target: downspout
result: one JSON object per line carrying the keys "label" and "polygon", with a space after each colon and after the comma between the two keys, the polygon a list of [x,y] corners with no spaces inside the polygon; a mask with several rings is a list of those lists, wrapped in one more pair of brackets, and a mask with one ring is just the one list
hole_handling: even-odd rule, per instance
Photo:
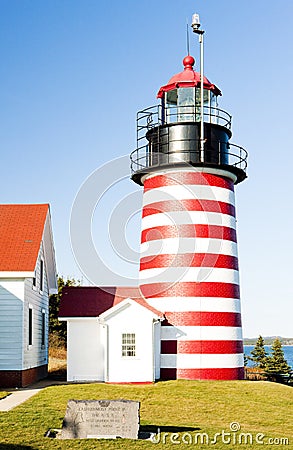
{"label": "downspout", "polygon": [[108,382],[109,378],[109,339],[108,326],[103,319],[98,318],[99,319],[97,319],[99,326],[103,328],[103,348],[104,352],[103,357],[103,362],[104,368],[103,366],[104,378],[104,382]]}
{"label": "downspout", "polygon": [[[160,317],[162,318],[154,319],[152,325],[153,330],[152,335],[152,351],[153,369],[153,382],[155,382],[156,378],[156,349],[154,335],[155,337],[155,324],[156,324],[163,321],[164,319],[164,317]],[[161,338],[161,334],[159,337],[159,344],[160,346]],[[159,348],[159,352],[161,355],[161,351]],[[160,366],[160,363],[159,364]]]}

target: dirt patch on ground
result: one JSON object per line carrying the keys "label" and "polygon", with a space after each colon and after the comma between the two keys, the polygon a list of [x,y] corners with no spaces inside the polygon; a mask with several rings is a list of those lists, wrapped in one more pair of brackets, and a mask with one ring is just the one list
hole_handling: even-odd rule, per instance
{"label": "dirt patch on ground", "polygon": [[49,355],[48,374],[50,378],[59,379],[59,380],[63,380],[65,381],[67,377],[67,352],[65,348],[59,347],[57,348],[49,348]]}

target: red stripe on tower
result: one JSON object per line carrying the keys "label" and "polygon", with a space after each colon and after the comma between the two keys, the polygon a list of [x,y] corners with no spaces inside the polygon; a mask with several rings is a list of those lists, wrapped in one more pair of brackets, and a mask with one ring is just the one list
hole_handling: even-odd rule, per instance
{"label": "red stripe on tower", "polygon": [[237,327],[241,327],[241,313],[223,312],[215,312],[193,311],[177,311],[175,312],[165,312],[166,322],[163,324],[166,326],[170,325],[171,327],[175,322],[177,326],[181,325],[186,326],[216,326]]}
{"label": "red stripe on tower", "polygon": [[196,254],[191,253],[189,254],[167,254],[144,257],[141,258],[140,263],[140,270],[152,268],[160,268],[173,266],[176,267],[209,267],[228,268],[238,270],[238,258],[234,256],[227,255],[198,253]]}
{"label": "red stripe on tower", "polygon": [[240,298],[239,286],[234,284],[224,283],[188,282],[173,281],[174,283],[169,282],[163,283],[158,283],[140,284],[140,288],[143,295],[147,298],[174,297],[188,297],[192,296],[199,297],[215,297]]}
{"label": "red stripe on tower", "polygon": [[229,189],[234,192],[234,186],[232,181],[226,178],[220,177],[215,177],[213,174],[201,172],[196,173],[183,171],[172,172],[172,176],[168,177],[167,178],[165,174],[163,175],[158,174],[157,176],[149,178],[147,184],[144,184],[144,192],[165,186],[192,185],[205,185],[203,186],[211,185],[224,188]]}
{"label": "red stripe on tower", "polygon": [[232,228],[222,226],[214,225],[205,225],[188,224],[184,225],[169,225],[153,227],[142,231],[141,240],[142,243],[152,240],[156,240],[162,238],[166,239],[167,238],[185,237],[186,238],[208,238],[229,240],[235,242],[236,242],[236,230]]}
{"label": "red stripe on tower", "polygon": [[219,212],[230,215],[235,216],[235,206],[228,203],[212,200],[204,200],[190,199],[188,200],[170,200],[155,202],[143,208],[142,218],[152,214],[156,214],[162,212],[166,213],[172,211],[196,211],[215,212]]}
{"label": "red stripe on tower", "polygon": [[226,341],[216,340],[204,341],[200,340],[194,341],[178,341],[176,340],[170,341],[161,341],[161,352],[164,354],[177,354],[177,350],[180,353],[189,353],[193,354],[197,353],[202,354],[226,354],[243,353],[243,343],[240,341]]}

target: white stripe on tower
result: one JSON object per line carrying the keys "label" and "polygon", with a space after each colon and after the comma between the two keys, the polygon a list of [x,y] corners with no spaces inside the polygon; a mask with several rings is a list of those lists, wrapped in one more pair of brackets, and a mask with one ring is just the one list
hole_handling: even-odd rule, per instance
{"label": "white stripe on tower", "polygon": [[161,341],[161,378],[212,379],[238,379],[243,377],[243,354],[236,231],[234,188],[232,181],[221,173],[205,173],[193,169],[189,170],[171,170],[147,176],[144,182],[140,271],[140,289],[150,305],[165,313],[166,321],[162,324]]}

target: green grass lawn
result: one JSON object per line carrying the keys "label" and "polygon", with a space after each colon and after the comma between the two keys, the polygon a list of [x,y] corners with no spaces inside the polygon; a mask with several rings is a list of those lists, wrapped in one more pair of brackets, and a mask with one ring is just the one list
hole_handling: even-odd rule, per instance
{"label": "green grass lawn", "polygon": [[9,393],[4,391],[0,391],[0,399],[5,398]]}
{"label": "green grass lawn", "polygon": [[[116,385],[98,384],[60,385],[47,388],[10,412],[0,413],[0,449],[78,449],[143,449],[160,448],[165,449],[188,448],[206,449],[210,448],[221,449],[254,449],[263,448],[275,450],[293,448],[293,424],[292,417],[293,389],[287,386],[268,382],[230,381],[182,381],[159,382],[154,385]],[[141,401],[141,425],[146,429],[154,429],[161,428],[161,443],[157,444],[145,441],[117,440],[57,440],[43,437],[49,428],[61,428],[68,399],[121,399],[121,398]],[[226,444],[219,437],[215,444],[189,444],[182,442],[182,438],[188,439],[186,432],[194,439],[195,433],[206,433],[212,441],[214,433],[231,432],[229,427],[231,422],[238,422],[241,426],[241,431],[231,434],[231,439],[239,439],[239,433],[252,433],[253,445],[227,443],[228,435],[224,437]],[[269,438],[283,438],[289,438],[290,445],[267,444]],[[258,433],[264,434],[263,440],[264,444],[257,444],[255,440]],[[180,434],[172,438],[180,444],[170,442],[171,433],[176,431]],[[170,433],[164,437],[166,442],[162,443],[163,433]]]}

